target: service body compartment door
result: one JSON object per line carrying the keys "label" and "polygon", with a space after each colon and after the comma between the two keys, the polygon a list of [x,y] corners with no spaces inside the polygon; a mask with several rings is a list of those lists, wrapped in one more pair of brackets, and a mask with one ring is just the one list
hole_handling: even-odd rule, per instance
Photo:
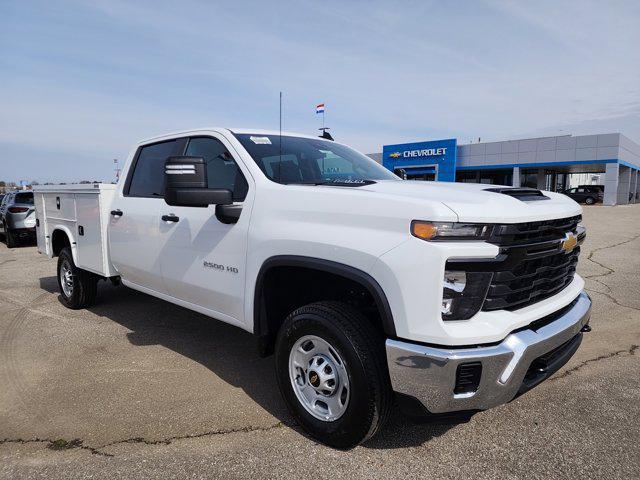
{"label": "service body compartment door", "polygon": [[38,252],[49,256],[47,237],[48,236],[47,227],[44,197],[45,194],[37,192],[34,195],[34,203],[36,211],[36,236]]}
{"label": "service body compartment door", "polygon": [[74,193],[63,193],[54,192],[45,194],[44,202],[45,204],[45,209],[48,218],[71,221],[75,221],[75,210]]}
{"label": "service body compartment door", "polygon": [[103,242],[101,230],[101,214],[98,194],[84,194],[80,193],[75,195],[77,227],[76,237],[77,241],[77,255],[78,267],[103,275],[105,269],[103,263]]}

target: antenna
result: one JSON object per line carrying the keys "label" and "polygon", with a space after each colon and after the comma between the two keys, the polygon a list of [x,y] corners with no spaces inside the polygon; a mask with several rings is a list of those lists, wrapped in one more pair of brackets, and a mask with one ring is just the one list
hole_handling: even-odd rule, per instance
{"label": "antenna", "polygon": [[279,151],[278,174],[278,182],[281,183],[281,173],[282,151],[282,91],[280,91],[279,96]]}

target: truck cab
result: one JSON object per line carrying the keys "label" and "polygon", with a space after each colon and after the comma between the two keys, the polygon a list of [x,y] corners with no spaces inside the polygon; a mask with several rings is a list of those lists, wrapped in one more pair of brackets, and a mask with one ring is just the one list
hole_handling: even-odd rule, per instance
{"label": "truck cab", "polygon": [[58,259],[58,279],[63,302],[70,308],[84,308],[96,300],[96,282],[107,279],[223,321],[255,334],[261,355],[275,354],[276,376],[285,401],[300,424],[319,440],[339,448],[349,448],[371,437],[382,425],[395,401],[409,415],[432,418],[452,414],[467,415],[510,401],[549,377],[572,357],[588,327],[591,303],[575,270],[585,233],[579,205],[564,195],[531,189],[403,180],[359,152],[336,142],[306,135],[254,130],[208,128],[156,137],[134,146],[118,185],[87,188],[42,187],[36,190],[38,251]]}

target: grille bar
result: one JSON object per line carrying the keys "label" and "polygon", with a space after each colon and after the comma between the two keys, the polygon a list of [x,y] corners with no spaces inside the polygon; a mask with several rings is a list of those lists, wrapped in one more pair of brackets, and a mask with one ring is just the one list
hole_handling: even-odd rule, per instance
{"label": "grille bar", "polygon": [[575,232],[578,224],[581,220],[581,215],[571,217],[544,221],[530,222],[515,224],[506,224],[494,226],[491,236],[488,241],[496,244],[509,246],[557,240],[561,239],[565,233],[571,231]]}

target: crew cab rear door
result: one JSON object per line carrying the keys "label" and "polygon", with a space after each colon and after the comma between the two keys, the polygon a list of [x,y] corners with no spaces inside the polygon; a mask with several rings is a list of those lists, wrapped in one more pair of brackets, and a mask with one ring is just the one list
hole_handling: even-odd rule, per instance
{"label": "crew cab rear door", "polygon": [[247,169],[232,153],[233,148],[222,135],[194,136],[188,139],[184,155],[204,158],[207,166],[208,187],[230,189],[233,193],[234,203],[244,204],[238,223],[224,224],[216,216],[216,205],[211,205],[205,208],[195,207],[179,207],[163,204],[161,213],[169,220],[163,222],[160,227],[162,248],[161,256],[162,270],[168,291],[171,296],[199,307],[206,313],[231,324],[242,324],[244,319],[244,301],[247,242],[251,200],[254,196],[248,180],[253,183]]}
{"label": "crew cab rear door", "polygon": [[139,148],[129,168],[123,190],[114,197],[110,213],[109,234],[109,251],[112,263],[119,273],[123,281],[161,294],[167,294],[161,268],[162,242],[161,229],[161,216],[166,206],[164,199],[164,166],[168,156],[181,154],[186,140],[181,138],[145,145]]}

